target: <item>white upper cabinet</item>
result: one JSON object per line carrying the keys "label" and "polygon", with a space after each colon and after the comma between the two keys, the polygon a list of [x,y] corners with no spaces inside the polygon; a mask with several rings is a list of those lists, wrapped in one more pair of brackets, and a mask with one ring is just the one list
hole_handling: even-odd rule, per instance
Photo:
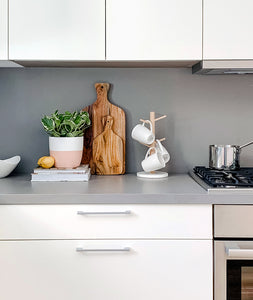
{"label": "white upper cabinet", "polygon": [[16,63],[9,60],[8,59],[8,0],[0,0],[0,68],[8,68],[13,67],[15,68],[19,67],[23,67]]}
{"label": "white upper cabinet", "polygon": [[13,60],[74,60],[78,61],[87,60],[105,60],[105,0],[9,0],[9,58]]}
{"label": "white upper cabinet", "polygon": [[118,0],[106,0],[106,56],[107,60],[200,60],[202,57],[202,0],[130,0],[126,1]]}
{"label": "white upper cabinet", "polygon": [[8,0],[0,0],[0,60],[7,60],[8,58]]}
{"label": "white upper cabinet", "polygon": [[252,39],[253,25],[252,11],[253,11],[253,0],[244,0],[240,1],[236,0],[204,0],[204,13],[203,18],[204,22],[203,27],[203,58],[208,60],[217,59],[253,59],[253,43]]}

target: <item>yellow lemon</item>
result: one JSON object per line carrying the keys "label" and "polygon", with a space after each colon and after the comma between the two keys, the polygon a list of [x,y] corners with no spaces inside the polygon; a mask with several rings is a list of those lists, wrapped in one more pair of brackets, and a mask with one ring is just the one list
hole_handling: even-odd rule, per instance
{"label": "yellow lemon", "polygon": [[49,156],[45,156],[41,157],[38,161],[39,162],[37,162],[40,167],[48,169],[49,168],[53,167],[55,163],[55,161],[53,157]]}

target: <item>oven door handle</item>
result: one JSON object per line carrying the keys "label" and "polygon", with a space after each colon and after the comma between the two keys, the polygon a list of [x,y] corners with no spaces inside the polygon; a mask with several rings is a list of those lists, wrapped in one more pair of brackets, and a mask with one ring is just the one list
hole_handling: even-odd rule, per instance
{"label": "oven door handle", "polygon": [[238,249],[234,248],[236,249],[230,248],[226,248],[226,252],[228,257],[233,258],[238,258],[249,259],[253,259],[253,249],[244,249],[236,248]]}

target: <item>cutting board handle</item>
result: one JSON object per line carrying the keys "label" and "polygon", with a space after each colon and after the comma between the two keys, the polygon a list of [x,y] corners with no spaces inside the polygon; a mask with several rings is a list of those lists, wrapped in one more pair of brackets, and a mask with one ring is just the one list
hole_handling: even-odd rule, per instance
{"label": "cutting board handle", "polygon": [[95,86],[96,91],[98,87],[101,87],[101,89],[106,89],[107,93],[109,91],[110,85],[109,83],[96,83]]}
{"label": "cutting board handle", "polygon": [[95,103],[109,102],[108,99],[107,95],[110,87],[109,83],[96,83],[95,86],[96,91],[97,95],[97,99]]}

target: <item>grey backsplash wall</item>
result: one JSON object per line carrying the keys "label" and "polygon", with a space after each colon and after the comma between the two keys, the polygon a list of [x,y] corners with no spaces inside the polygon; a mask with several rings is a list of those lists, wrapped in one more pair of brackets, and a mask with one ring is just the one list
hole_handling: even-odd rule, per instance
{"label": "grey backsplash wall", "polygon": [[[63,111],[68,110],[78,110],[95,101],[96,97],[94,82],[108,82],[112,85],[109,96],[111,102],[120,106],[125,110],[127,122],[127,146],[126,167],[127,173],[132,173],[141,169],[140,163],[144,156],[147,148],[133,141],[130,136],[132,127],[138,122],[139,118],[149,118],[149,111],[155,111],[161,114],[167,114],[167,119],[159,121],[157,131],[157,137],[166,137],[165,145],[171,154],[171,160],[166,168],[171,173],[184,173],[190,170],[195,165],[208,165],[208,145],[213,143],[222,144],[242,144],[253,139],[253,75],[204,76],[198,75],[192,75],[190,69],[95,69],[26,68],[28,69],[0,69],[0,124],[1,128],[0,145],[0,159],[8,158],[17,154],[21,155],[22,161],[16,171],[22,173],[31,172],[38,158],[48,154],[48,135],[43,131],[40,121],[42,114],[49,114],[56,109]],[[241,165],[248,166],[253,166],[253,146],[244,149],[241,156]]]}

